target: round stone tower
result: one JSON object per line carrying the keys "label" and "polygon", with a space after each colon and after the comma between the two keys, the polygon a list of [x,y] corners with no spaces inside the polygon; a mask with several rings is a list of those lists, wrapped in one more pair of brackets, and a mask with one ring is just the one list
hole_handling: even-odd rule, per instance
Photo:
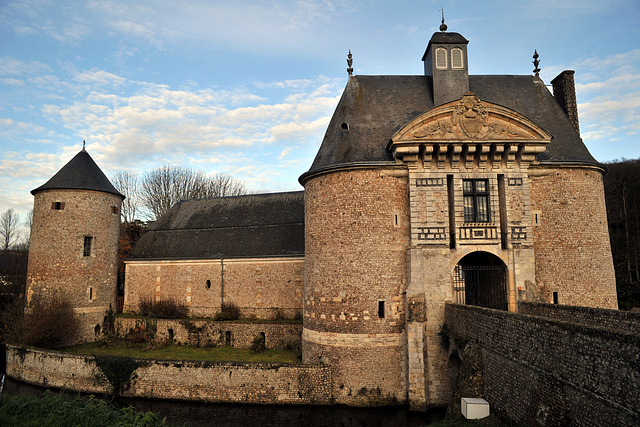
{"label": "round stone tower", "polygon": [[406,367],[405,298],[407,262],[407,247],[409,242],[407,186],[407,178],[392,165],[381,164],[358,168],[344,167],[305,176],[301,179],[305,187],[305,245],[303,343],[303,362],[308,363],[326,363],[333,367],[333,395],[337,403],[361,406],[393,405],[406,402]]}
{"label": "round stone tower", "polygon": [[70,337],[70,341],[81,342],[93,340],[101,331],[105,316],[110,307],[116,311],[117,263],[121,204],[124,196],[119,193],[89,155],[84,148],[48,181],[31,192],[34,196],[33,221],[30,244],[27,283],[27,308],[31,305],[35,297],[44,299],[55,293],[61,294],[71,302],[82,326],[77,337]]}

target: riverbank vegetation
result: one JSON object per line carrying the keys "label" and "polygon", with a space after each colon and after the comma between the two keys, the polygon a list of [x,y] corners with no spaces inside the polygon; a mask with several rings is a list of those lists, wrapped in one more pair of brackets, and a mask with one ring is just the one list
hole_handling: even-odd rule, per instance
{"label": "riverbank vegetation", "polygon": [[152,412],[138,412],[132,407],[118,409],[104,401],[91,396],[87,398],[73,397],[65,394],[55,395],[47,391],[40,397],[18,394],[4,394],[0,400],[0,425],[9,426],[40,427],[79,426],[77,427],[110,426],[153,427],[167,426],[167,424]]}

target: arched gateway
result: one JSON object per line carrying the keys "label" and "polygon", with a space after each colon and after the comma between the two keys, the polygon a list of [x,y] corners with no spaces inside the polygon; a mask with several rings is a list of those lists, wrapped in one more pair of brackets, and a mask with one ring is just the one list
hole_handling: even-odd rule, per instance
{"label": "arched gateway", "polygon": [[462,258],[455,267],[453,284],[454,288],[454,301],[461,304],[474,305],[495,309],[508,310],[506,271],[506,266],[500,258],[487,252],[473,252]]}

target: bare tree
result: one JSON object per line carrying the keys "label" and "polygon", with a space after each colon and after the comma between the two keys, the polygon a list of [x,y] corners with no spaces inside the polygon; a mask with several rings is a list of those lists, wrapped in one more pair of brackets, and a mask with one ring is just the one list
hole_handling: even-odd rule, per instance
{"label": "bare tree", "polygon": [[151,213],[152,219],[157,219],[165,213],[175,204],[183,200],[200,199],[246,194],[248,191],[244,183],[228,174],[217,173],[210,176],[199,170],[175,166],[165,165],[145,173],[141,181],[140,192],[141,205]]}
{"label": "bare tree", "polygon": [[10,208],[5,211],[0,217],[0,239],[1,237],[0,245],[1,249],[6,251],[17,242],[18,236],[19,215],[13,212],[15,211]]}
{"label": "bare tree", "polygon": [[123,170],[117,172],[111,177],[111,181],[118,191],[125,196],[125,198],[122,204],[121,212],[122,220],[125,225],[132,223],[137,219],[136,216],[139,215],[139,211],[141,203],[141,197],[140,178],[137,172]]}

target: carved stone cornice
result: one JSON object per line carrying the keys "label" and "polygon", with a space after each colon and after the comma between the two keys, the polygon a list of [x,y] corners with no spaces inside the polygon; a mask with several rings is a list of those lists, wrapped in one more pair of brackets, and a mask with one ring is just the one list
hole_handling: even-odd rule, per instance
{"label": "carved stone cornice", "polygon": [[484,101],[472,92],[467,92],[460,100],[451,102],[435,108],[417,117],[408,123],[393,136],[387,147],[391,151],[398,162],[408,164],[415,162],[418,167],[437,169],[497,169],[528,168],[531,163],[535,163],[536,156],[544,151],[552,136],[532,121],[511,109]]}

